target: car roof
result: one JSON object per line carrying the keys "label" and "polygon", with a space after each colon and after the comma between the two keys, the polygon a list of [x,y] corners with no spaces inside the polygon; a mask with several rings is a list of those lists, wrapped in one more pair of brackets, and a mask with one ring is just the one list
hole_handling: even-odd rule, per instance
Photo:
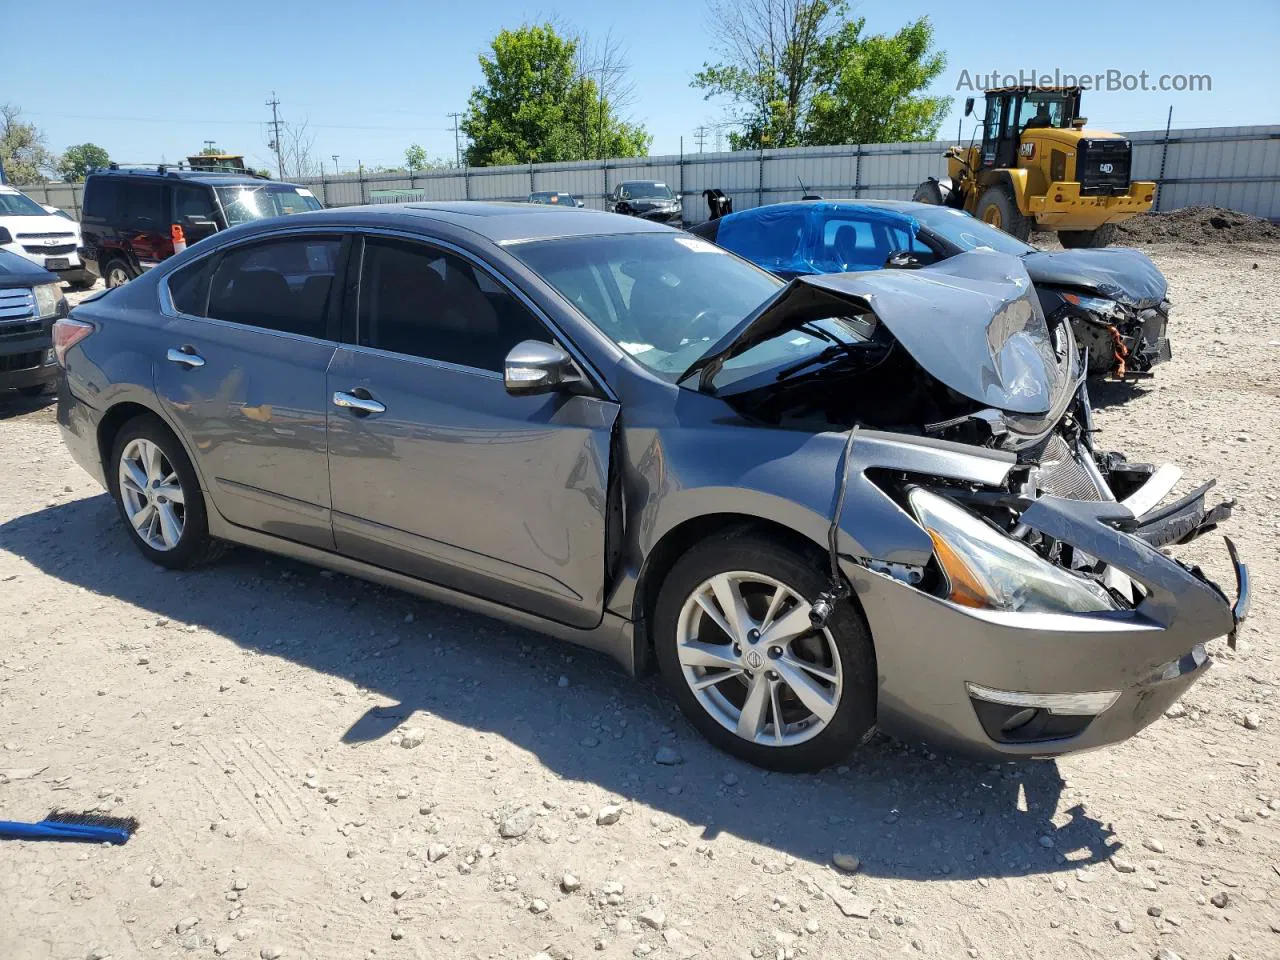
{"label": "car roof", "polygon": [[162,173],[156,170],[132,169],[120,169],[118,170],[97,170],[90,174],[90,178],[101,177],[114,179],[169,180],[179,180],[185,183],[192,183],[215,186],[266,185],[274,184],[284,186],[295,187],[300,185],[284,181],[271,180],[240,173],[224,173],[208,171],[168,170]]}
{"label": "car roof", "polygon": [[[678,232],[673,228],[636,218],[586,209],[503,201],[437,201],[339,207],[290,215],[287,223],[311,226],[330,224],[337,226],[397,227],[409,230],[421,229],[425,221],[437,221],[466,230],[496,244],[548,239],[615,234]],[[280,219],[259,220],[264,230],[281,227]]]}
{"label": "car roof", "polygon": [[819,200],[809,200],[789,201],[752,208],[730,214],[735,216],[739,213],[751,213],[756,211],[771,210],[787,207],[802,207],[806,208],[826,206],[832,206],[851,211],[861,208],[879,212],[888,211],[897,212],[909,217],[918,210],[935,205],[912,201],[871,199],[825,199]]}

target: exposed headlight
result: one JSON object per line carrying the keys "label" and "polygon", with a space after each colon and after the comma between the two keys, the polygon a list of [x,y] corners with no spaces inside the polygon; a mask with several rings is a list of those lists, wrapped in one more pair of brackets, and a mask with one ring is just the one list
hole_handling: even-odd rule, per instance
{"label": "exposed headlight", "polygon": [[1120,305],[1115,301],[1104,298],[1085,296],[1073,293],[1064,293],[1063,298],[1069,303],[1079,308],[1106,316],[1121,316],[1123,311]]}
{"label": "exposed headlight", "polygon": [[927,531],[934,544],[935,555],[948,581],[948,599],[957,604],[977,608],[1026,612],[1089,613],[1120,609],[1102,586],[1052,565],[1025,545],[1002,534],[975,515],[943,497],[918,487],[908,493],[908,501],[919,523]]}
{"label": "exposed headlight", "polygon": [[56,283],[38,285],[33,288],[33,292],[37,310],[37,316],[42,319],[52,318],[58,315],[60,303],[63,297],[60,285]]}

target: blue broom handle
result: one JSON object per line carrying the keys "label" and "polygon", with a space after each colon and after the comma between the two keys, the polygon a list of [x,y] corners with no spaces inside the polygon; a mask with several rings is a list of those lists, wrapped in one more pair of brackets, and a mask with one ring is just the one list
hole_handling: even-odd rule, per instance
{"label": "blue broom handle", "polygon": [[39,823],[31,823],[15,821],[0,821],[0,839],[52,839],[75,840],[124,844],[129,838],[129,832],[119,828],[43,821]]}

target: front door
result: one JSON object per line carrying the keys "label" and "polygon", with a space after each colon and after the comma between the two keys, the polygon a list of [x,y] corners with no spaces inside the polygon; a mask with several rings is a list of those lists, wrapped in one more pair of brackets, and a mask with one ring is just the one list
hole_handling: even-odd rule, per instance
{"label": "front door", "polygon": [[339,347],[328,372],[329,442],[334,534],[338,550],[384,567],[578,627],[593,627],[602,617],[609,452],[617,405],[605,399],[557,394],[519,397],[506,393],[501,372],[506,352],[523,339],[552,340],[549,331],[505,285],[463,255],[404,240],[369,236],[362,257],[356,344]]}
{"label": "front door", "polygon": [[297,234],[247,245],[197,261],[168,278],[176,315],[166,322],[157,344],[156,389],[166,411],[188,440],[215,507],[229,522],[318,547],[333,549],[328,481],[326,372],[335,350],[337,306],[329,301],[343,241],[333,236]]}

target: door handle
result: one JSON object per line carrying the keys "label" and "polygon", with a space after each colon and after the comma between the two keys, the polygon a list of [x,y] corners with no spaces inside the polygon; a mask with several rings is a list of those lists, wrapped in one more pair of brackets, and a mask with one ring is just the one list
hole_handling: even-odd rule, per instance
{"label": "door handle", "polygon": [[196,353],[194,348],[188,346],[181,349],[169,348],[166,356],[168,361],[175,363],[190,369],[201,367],[205,364],[205,360]]}
{"label": "door handle", "polygon": [[[346,409],[358,416],[365,416],[384,413],[386,406],[368,396],[361,396],[354,392],[337,391],[333,394],[332,403],[339,408]],[[361,388],[357,388],[362,393],[368,393]]]}

